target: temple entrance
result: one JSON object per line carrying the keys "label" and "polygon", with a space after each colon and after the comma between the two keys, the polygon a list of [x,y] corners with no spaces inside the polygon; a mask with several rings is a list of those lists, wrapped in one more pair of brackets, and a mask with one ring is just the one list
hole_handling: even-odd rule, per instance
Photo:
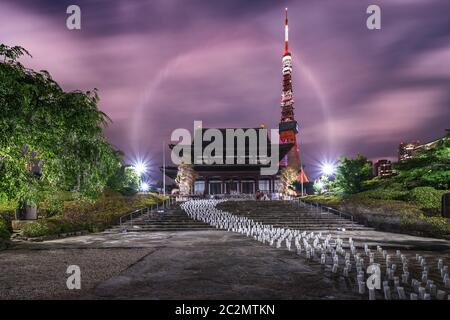
{"label": "temple entrance", "polygon": [[240,193],[247,194],[251,194],[255,193],[255,182],[253,181],[242,181],[242,192]]}
{"label": "temple entrance", "polygon": [[194,186],[194,194],[195,194],[199,195],[204,194],[205,190],[205,181],[201,180],[197,180],[199,181],[195,181]]}
{"label": "temple entrance", "polygon": [[271,181],[266,179],[264,180],[259,180],[259,182],[258,187],[260,191],[267,194],[270,193],[271,189],[270,185]]}
{"label": "temple entrance", "polygon": [[221,181],[210,181],[209,184],[209,194],[213,195],[216,194],[222,194],[222,185]]}
{"label": "temple entrance", "polygon": [[225,193],[228,194],[235,194],[239,193],[239,182],[235,180],[229,180],[225,182]]}

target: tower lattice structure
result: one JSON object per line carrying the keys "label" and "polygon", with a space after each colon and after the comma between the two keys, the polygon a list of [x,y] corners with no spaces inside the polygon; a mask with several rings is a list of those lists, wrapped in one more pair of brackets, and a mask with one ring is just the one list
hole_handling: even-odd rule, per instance
{"label": "tower lattice structure", "polygon": [[280,162],[280,167],[291,167],[297,170],[299,174],[298,179],[300,181],[307,182],[308,179],[303,170],[299,153],[299,147],[297,139],[297,135],[299,131],[299,127],[294,115],[294,103],[292,85],[292,55],[289,50],[288,33],[288,12],[286,7],[285,12],[285,34],[284,53],[282,57],[282,84],[281,107],[281,119],[279,124],[280,144],[293,144],[293,146],[285,157]]}

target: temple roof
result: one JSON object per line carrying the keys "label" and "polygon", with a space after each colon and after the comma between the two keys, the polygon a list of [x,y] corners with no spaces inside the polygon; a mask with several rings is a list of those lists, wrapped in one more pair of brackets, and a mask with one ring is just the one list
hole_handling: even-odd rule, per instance
{"label": "temple roof", "polygon": [[[222,166],[226,164],[227,153],[231,154],[234,150],[233,157],[234,155],[233,163],[237,165],[238,154],[243,155],[244,161],[244,165],[252,165],[249,159],[249,155],[250,147],[252,147],[252,155],[264,156],[271,157],[271,148],[278,148],[279,152],[279,160],[281,160],[289,151],[293,146],[293,144],[272,144],[267,133],[269,129],[259,128],[212,128],[210,129],[217,130],[216,133],[220,132],[222,143],[223,152],[222,157],[223,164],[213,164],[210,166]],[[251,146],[248,136],[244,138],[244,145],[242,142],[238,143],[238,138],[232,134],[238,130],[243,130],[244,133],[252,133],[248,129],[254,130],[253,133],[252,138],[256,138]],[[202,141],[202,154],[204,154],[206,148],[210,145],[216,144],[214,132],[210,132],[212,136],[211,141],[205,139],[205,133],[209,128],[202,128],[202,137],[204,137]],[[265,144],[267,147],[266,153],[260,150],[260,139],[262,134],[266,140]],[[232,145],[231,151],[228,150],[227,145],[227,140],[230,138],[234,138]],[[190,146],[191,148],[191,159],[194,159],[194,141],[192,141]],[[170,149],[174,148],[175,144],[169,144]],[[215,156],[215,152],[212,152],[212,156]],[[234,131],[226,131],[230,129]],[[256,166],[261,167],[261,164]],[[226,166],[230,166],[228,163]]]}

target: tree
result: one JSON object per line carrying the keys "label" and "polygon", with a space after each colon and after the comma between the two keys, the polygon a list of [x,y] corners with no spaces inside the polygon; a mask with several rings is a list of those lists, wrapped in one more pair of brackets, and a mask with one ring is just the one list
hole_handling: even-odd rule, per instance
{"label": "tree", "polygon": [[181,163],[178,167],[177,177],[176,177],[175,181],[179,187],[180,193],[182,195],[188,195],[192,193],[193,193],[192,186],[194,182],[197,175],[197,174],[193,168],[194,167],[190,164]]}
{"label": "tree", "polygon": [[296,194],[294,186],[294,184],[297,180],[297,178],[298,174],[296,169],[291,167],[287,167],[282,169],[280,179],[280,191],[283,195],[292,196]]}
{"label": "tree", "polygon": [[340,159],[340,162],[336,170],[335,183],[337,190],[345,194],[350,194],[357,193],[363,191],[365,187],[365,183],[372,178],[372,168],[366,157],[359,154],[353,159],[349,159],[345,157]]}
{"label": "tree", "polygon": [[132,195],[138,193],[141,182],[141,177],[131,165],[127,165],[125,166],[120,166],[116,174],[111,176],[107,184],[108,188],[115,191],[122,193],[124,195]]}
{"label": "tree", "polygon": [[315,180],[313,185],[313,189],[316,194],[324,194],[329,192],[333,190],[334,188],[334,181],[329,179],[329,177],[325,175],[322,175],[322,176]]}
{"label": "tree", "polygon": [[47,194],[54,194],[59,191],[73,191],[82,198],[95,199],[103,190],[111,175],[115,174],[120,163],[120,154],[107,141],[101,132],[110,120],[97,106],[99,98],[96,90],[84,92],[78,91],[66,92],[53,80],[47,71],[36,72],[25,67],[16,60],[28,52],[20,47],[10,47],[0,44],[0,56],[4,58],[0,65],[0,190],[8,199],[21,202],[40,202]]}
{"label": "tree", "polygon": [[446,190],[450,189],[450,133],[447,133],[447,135],[433,146],[429,148],[425,148],[419,151],[412,157],[395,165],[395,169],[397,172],[397,180],[404,184],[404,186],[410,189],[420,186],[430,186],[439,189]]}

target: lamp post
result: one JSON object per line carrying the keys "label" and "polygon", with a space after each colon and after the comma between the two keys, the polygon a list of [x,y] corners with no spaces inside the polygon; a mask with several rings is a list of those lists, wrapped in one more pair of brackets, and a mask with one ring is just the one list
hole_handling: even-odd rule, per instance
{"label": "lamp post", "polygon": [[301,166],[301,195],[303,198],[304,194],[304,183],[303,179],[304,181],[303,176],[304,176],[303,173],[303,166]]}
{"label": "lamp post", "polygon": [[166,177],[165,172],[166,167],[165,156],[165,143],[163,140],[163,147],[162,145],[163,149],[163,195],[165,198],[166,192],[166,180],[165,175]]}

